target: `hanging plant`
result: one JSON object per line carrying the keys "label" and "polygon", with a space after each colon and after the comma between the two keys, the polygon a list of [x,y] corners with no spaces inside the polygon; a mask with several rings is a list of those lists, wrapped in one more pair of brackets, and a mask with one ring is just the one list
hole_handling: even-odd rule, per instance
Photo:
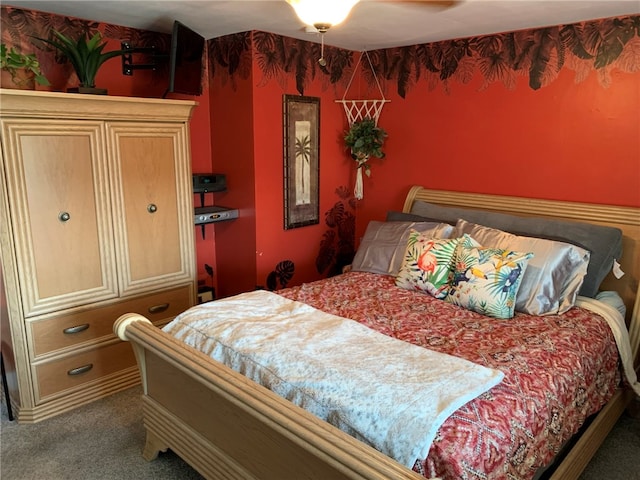
{"label": "hanging plant", "polygon": [[370,167],[368,163],[369,158],[373,157],[381,159],[385,157],[385,153],[381,150],[386,137],[388,136],[385,130],[380,127],[377,127],[374,120],[370,118],[364,118],[363,120],[354,122],[346,134],[345,139],[346,146],[350,149],[352,157],[357,163],[357,168],[363,168],[367,176],[370,176]]}
{"label": "hanging plant", "polygon": [[3,42],[0,46],[0,70],[7,72],[11,78],[11,82],[18,87],[35,88],[35,82],[41,85],[48,86],[49,82],[46,77],[42,74],[39,62],[34,53],[28,54],[24,54],[17,51],[13,47],[9,48]]}
{"label": "hanging plant", "polygon": [[345,136],[346,147],[350,148],[352,158],[357,162],[357,170],[356,183],[354,191],[355,198],[359,200],[363,198],[362,169],[368,177],[371,174],[368,160],[372,157],[383,159],[385,156],[382,147],[386,137],[388,136],[385,130],[380,127],[376,126],[376,122],[370,118],[364,118],[364,119],[353,123]]}

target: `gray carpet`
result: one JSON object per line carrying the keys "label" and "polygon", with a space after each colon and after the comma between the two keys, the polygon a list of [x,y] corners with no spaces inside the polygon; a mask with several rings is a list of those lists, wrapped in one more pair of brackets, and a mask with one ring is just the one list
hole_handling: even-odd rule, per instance
{"label": "gray carpet", "polygon": [[[147,463],[141,456],[144,439],[144,429],[141,422],[140,387],[135,387],[72,411],[34,425],[21,425],[8,421],[6,407],[3,402],[0,438],[0,477],[4,480],[136,480],[149,479],[194,480],[203,478],[170,451]],[[640,480],[640,418],[632,418],[625,413],[582,475],[581,480]]]}
{"label": "gray carpet", "polygon": [[142,415],[140,396],[142,392],[141,387],[134,387],[75,410],[32,425],[23,425],[8,421],[6,408],[3,401],[0,440],[0,479],[5,480],[138,480],[146,479],[161,480],[179,480],[203,479],[200,475],[171,451],[161,455],[152,462],[145,461],[141,454],[145,438],[144,428],[141,421]]}

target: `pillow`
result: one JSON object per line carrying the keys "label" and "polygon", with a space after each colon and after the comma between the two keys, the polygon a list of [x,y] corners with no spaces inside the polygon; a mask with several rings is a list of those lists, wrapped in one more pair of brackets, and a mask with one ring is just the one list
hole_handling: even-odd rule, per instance
{"label": "pillow", "polygon": [[401,212],[395,211],[388,211],[386,217],[386,222],[397,221],[405,221],[424,222],[447,223],[451,225],[455,225],[455,221],[451,222],[442,222],[439,220],[426,217],[410,213]]}
{"label": "pillow", "polygon": [[422,232],[432,237],[446,238],[455,228],[447,224],[424,222],[389,222],[371,221],[368,225],[363,238],[352,262],[352,270],[383,274],[396,275],[400,269],[411,229]]}
{"label": "pillow", "polygon": [[602,291],[597,294],[596,299],[618,310],[621,314],[624,319],[626,315],[626,306],[619,293],[615,291]]}
{"label": "pillow", "polygon": [[410,290],[417,290],[429,293],[436,298],[444,299],[448,292],[448,280],[455,252],[459,239],[441,239],[433,238],[427,234],[412,230],[408,239],[402,265],[395,282],[398,287]]}
{"label": "pillow", "polygon": [[444,222],[454,224],[461,217],[468,221],[509,232],[517,235],[544,238],[573,244],[589,251],[591,255],[586,276],[579,291],[579,295],[591,297],[595,297],[602,282],[611,270],[615,259],[620,259],[622,254],[622,231],[617,228],[578,222],[512,215],[465,208],[451,207],[445,207],[421,201],[415,201],[410,213]]}
{"label": "pillow", "polygon": [[485,315],[502,319],[513,318],[517,294],[532,253],[523,253],[507,249],[491,248],[483,247],[466,233],[460,241],[456,250],[454,265],[449,291],[445,301]]}
{"label": "pillow", "polygon": [[515,309],[533,315],[562,314],[573,306],[587,271],[590,255],[587,250],[567,243],[538,238],[519,236],[495,229],[471,223],[463,219],[459,219],[456,225],[456,235],[468,234],[483,245],[512,250],[532,252],[534,256],[529,263],[517,296]]}

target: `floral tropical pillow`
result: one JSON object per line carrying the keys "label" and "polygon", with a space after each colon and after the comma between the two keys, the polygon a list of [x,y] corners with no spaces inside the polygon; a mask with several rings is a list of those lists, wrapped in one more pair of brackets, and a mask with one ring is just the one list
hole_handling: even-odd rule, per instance
{"label": "floral tropical pillow", "polygon": [[418,290],[426,292],[439,299],[444,299],[448,292],[448,280],[459,239],[442,239],[434,238],[429,234],[425,235],[415,230],[411,230],[401,267],[395,282],[398,287],[410,290]]}
{"label": "floral tropical pillow", "polygon": [[460,241],[456,250],[448,294],[446,301],[491,317],[505,319],[513,317],[516,301],[516,297],[525,270],[528,264],[529,259],[533,257],[533,253],[523,253],[497,248],[489,248],[481,246],[466,233]]}

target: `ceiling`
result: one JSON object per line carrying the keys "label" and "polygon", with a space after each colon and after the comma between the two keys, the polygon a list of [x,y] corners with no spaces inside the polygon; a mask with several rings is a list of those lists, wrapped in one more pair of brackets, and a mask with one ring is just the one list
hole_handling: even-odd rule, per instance
{"label": "ceiling", "polygon": [[[409,45],[552,25],[565,24],[594,19],[640,13],[640,0],[470,0],[436,1],[361,0],[353,9],[346,21],[325,33],[325,44],[358,51]],[[57,1],[3,0],[3,4],[170,34],[174,20],[178,20],[208,39],[243,31],[258,30],[311,41],[320,41],[319,33],[305,33],[305,27],[285,0],[268,0],[256,1],[242,0],[228,1],[206,0],[87,0]]]}

